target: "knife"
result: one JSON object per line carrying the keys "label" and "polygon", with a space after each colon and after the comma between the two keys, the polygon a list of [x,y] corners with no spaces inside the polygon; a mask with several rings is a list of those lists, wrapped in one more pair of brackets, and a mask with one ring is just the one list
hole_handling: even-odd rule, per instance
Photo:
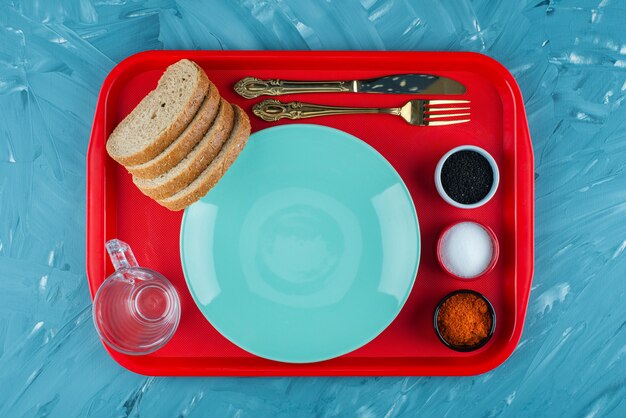
{"label": "knife", "polygon": [[462,94],[467,91],[462,84],[449,78],[426,74],[398,74],[363,80],[335,81],[295,81],[275,79],[264,80],[254,77],[247,77],[237,82],[234,88],[236,92],[245,98],[255,98],[262,95],[270,95],[274,96],[288,94],[303,93],[340,92],[373,93],[402,94]]}

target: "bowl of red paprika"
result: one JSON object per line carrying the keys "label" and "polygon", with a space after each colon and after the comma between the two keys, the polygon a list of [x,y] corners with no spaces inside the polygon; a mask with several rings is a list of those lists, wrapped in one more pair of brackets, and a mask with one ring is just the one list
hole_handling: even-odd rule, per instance
{"label": "bowl of red paprika", "polygon": [[449,293],[438,304],[434,314],[434,328],[440,340],[448,347],[456,351],[465,352],[477,350],[485,345],[490,340],[494,333],[496,325],[496,317],[494,308],[485,296],[473,290],[463,289]]}

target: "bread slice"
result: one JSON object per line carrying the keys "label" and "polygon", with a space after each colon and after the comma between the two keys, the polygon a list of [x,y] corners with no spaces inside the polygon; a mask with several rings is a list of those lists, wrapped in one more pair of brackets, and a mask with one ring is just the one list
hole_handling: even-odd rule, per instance
{"label": "bread slice", "polygon": [[203,197],[222,177],[236,159],[247,142],[251,129],[249,118],[242,109],[233,104],[235,111],[235,124],[228,140],[224,145],[217,156],[206,169],[189,185],[168,198],[157,201],[162,205],[173,211],[181,210]]}
{"label": "bread slice", "polygon": [[205,170],[218,153],[228,138],[234,123],[234,116],[232,106],[226,101],[221,98],[220,108],[214,122],[199,143],[188,155],[169,171],[154,178],[150,179],[133,178],[134,182],[143,193],[154,199],[163,199],[172,195],[185,187],[195,179],[201,172]]}
{"label": "bread slice", "polygon": [[166,149],[153,159],[145,163],[126,167],[131,174],[138,178],[153,178],[166,172],[179,163],[200,141],[206,133],[214,120],[218,111],[220,102],[220,96],[216,86],[210,85],[208,94],[194,118],[181,134]]}
{"label": "bread slice", "polygon": [[169,66],[161,77],[155,90],[151,91],[114,130],[109,137],[106,146],[109,155],[118,162],[124,165],[135,165],[144,163],[154,158],[172,143],[183,131],[196,114],[209,89],[209,81],[203,70],[192,61],[184,59]]}

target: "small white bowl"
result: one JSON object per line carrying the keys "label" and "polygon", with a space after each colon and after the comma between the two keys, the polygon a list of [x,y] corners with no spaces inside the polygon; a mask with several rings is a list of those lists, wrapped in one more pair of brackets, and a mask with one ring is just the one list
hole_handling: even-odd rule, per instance
{"label": "small white bowl", "polygon": [[[464,209],[471,209],[479,207],[488,202],[495,194],[499,184],[499,172],[497,164],[493,157],[485,150],[479,147],[471,145],[463,145],[452,149],[445,154],[439,161],[435,170],[435,182],[436,188],[440,196],[448,203],[453,206]],[[442,168],[445,162],[450,156],[459,151],[474,151],[486,158],[492,168],[493,176],[493,181],[491,189],[483,199],[473,204],[463,204],[456,201],[447,195],[443,187],[441,180],[441,174]]]}

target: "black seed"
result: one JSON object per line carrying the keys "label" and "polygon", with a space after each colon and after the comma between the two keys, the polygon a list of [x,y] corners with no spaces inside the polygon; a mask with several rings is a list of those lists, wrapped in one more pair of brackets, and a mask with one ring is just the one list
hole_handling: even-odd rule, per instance
{"label": "black seed", "polygon": [[449,197],[455,201],[462,204],[473,204],[482,200],[489,192],[493,184],[493,171],[487,159],[476,151],[466,150],[453,153],[444,163],[441,172],[441,180],[444,190]]}

